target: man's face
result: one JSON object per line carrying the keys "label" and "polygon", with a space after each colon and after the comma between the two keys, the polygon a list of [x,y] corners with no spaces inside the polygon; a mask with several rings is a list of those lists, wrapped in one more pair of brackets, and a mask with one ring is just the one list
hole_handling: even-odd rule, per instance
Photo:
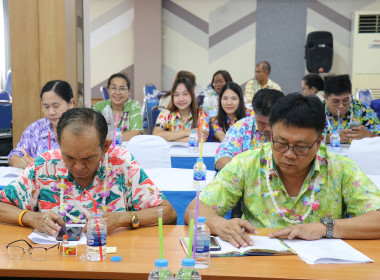
{"label": "man's face", "polygon": [[255,71],[255,78],[259,83],[266,82],[267,82],[269,74],[267,71],[264,71],[262,66],[260,65],[258,66],[256,66]]}
{"label": "man's face", "polygon": [[268,139],[270,140],[271,138],[271,132],[269,124],[269,116],[266,117],[258,114],[255,114],[256,123],[257,127],[259,133],[264,136]]}
{"label": "man's face", "polygon": [[101,160],[104,154],[107,150],[110,144],[110,140],[107,139],[102,149],[100,146],[99,137],[96,130],[93,126],[88,126],[82,131],[81,135],[76,135],[72,133],[69,127],[64,128],[61,138],[60,146],[61,150],[62,158],[66,166],[76,181],[91,181],[93,178]]}
{"label": "man's face", "polygon": [[351,105],[351,94],[349,93],[345,93],[338,95],[332,94],[328,97],[324,96],[325,101],[327,105],[328,110],[335,116],[337,116],[339,110],[340,117],[344,116],[349,110]]}
{"label": "man's face", "polygon": [[[318,135],[314,128],[301,128],[294,126],[290,126],[286,125],[282,122],[277,122],[272,127],[272,147],[273,157],[280,174],[291,177],[298,177],[303,176],[309,172],[311,162],[314,159],[322,140],[322,136]],[[284,146],[283,143],[292,147],[304,147],[299,150],[304,150],[308,151],[308,154],[303,156],[297,155],[293,149],[291,148],[284,152],[275,151]],[[305,148],[311,146],[310,149]]]}
{"label": "man's face", "polygon": [[303,95],[307,96],[309,95],[313,95],[317,93],[315,92],[317,92],[315,87],[310,87],[306,84],[304,80],[303,79],[301,83],[302,91]]}

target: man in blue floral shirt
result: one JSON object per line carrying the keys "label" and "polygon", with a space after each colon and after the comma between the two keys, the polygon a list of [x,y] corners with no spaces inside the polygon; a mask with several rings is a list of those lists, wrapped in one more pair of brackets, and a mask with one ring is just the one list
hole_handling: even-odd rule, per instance
{"label": "man in blue floral shirt", "polygon": [[375,113],[368,104],[365,103],[352,97],[352,86],[348,75],[337,75],[327,79],[325,86],[325,100],[326,122],[325,133],[327,134],[326,139],[326,143],[330,143],[330,136],[334,130],[338,130],[341,139],[341,143],[351,143],[352,140],[378,136],[380,133],[380,123]]}

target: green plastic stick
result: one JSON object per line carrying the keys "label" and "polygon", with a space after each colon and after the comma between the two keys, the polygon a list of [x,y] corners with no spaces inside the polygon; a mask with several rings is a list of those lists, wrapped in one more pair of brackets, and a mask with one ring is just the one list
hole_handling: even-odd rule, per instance
{"label": "green plastic stick", "polygon": [[163,259],[163,233],[162,218],[160,218],[162,217],[158,218],[159,226],[159,235],[160,251],[160,258]]}
{"label": "green plastic stick", "polygon": [[191,219],[190,222],[190,228],[188,249],[188,258],[191,258],[192,257],[192,253],[193,239],[194,222],[194,219]]}

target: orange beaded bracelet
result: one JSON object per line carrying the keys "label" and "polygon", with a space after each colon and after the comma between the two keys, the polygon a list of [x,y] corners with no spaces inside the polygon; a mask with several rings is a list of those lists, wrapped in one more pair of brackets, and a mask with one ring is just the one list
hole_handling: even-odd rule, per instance
{"label": "orange beaded bracelet", "polygon": [[24,224],[22,222],[22,218],[25,213],[31,210],[25,210],[21,212],[19,216],[18,221],[20,226],[24,227]]}

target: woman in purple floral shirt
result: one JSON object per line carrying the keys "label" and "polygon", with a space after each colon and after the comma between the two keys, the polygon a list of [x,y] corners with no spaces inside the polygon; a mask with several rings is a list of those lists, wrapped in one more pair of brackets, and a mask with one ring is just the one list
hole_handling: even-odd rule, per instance
{"label": "woman in purple floral shirt", "polygon": [[9,164],[11,166],[22,168],[26,168],[32,161],[25,153],[25,152],[33,159],[39,156],[43,152],[52,149],[57,149],[59,146],[56,137],[56,130],[58,122],[64,112],[69,109],[74,107],[73,93],[70,84],[65,81],[59,80],[53,80],[45,84],[41,91],[40,97],[42,102],[42,106],[45,117],[34,122],[30,125],[27,128],[23,133],[19,143],[18,143],[16,148],[12,150],[8,156]]}

